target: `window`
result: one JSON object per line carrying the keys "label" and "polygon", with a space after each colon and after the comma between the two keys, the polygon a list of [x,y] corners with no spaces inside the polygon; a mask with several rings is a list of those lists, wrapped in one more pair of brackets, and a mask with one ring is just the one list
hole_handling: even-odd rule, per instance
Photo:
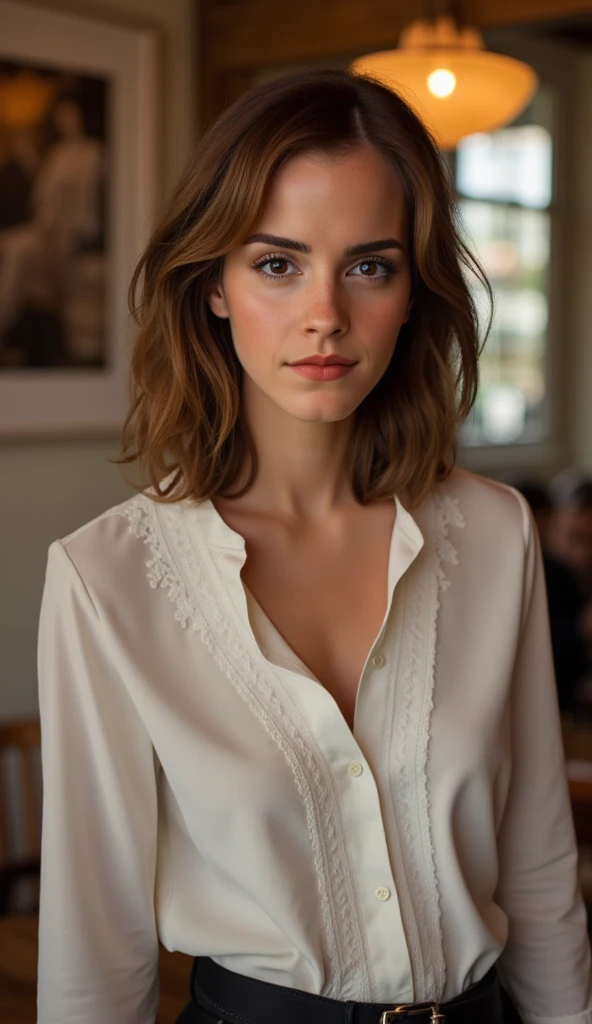
{"label": "window", "polygon": [[[526,111],[511,126],[490,134],[468,136],[457,148],[453,162],[463,237],[484,267],[492,285],[495,305],[493,324],[481,358],[481,383],[475,407],[459,434],[462,444],[470,446],[529,444],[544,442],[549,438],[547,359],[549,340],[549,287],[553,205],[553,151],[552,120],[554,95],[550,87],[542,86]],[[484,290],[471,282],[483,323],[488,315]]]}

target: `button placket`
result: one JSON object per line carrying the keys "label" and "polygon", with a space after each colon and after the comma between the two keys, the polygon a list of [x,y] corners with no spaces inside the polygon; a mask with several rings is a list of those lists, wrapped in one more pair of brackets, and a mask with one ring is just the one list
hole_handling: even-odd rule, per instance
{"label": "button placket", "polygon": [[[350,746],[340,745],[334,752],[335,768],[339,766],[337,777],[342,797],[342,811],[351,859],[352,869],[357,879],[361,900],[360,905],[368,942],[372,950],[373,962],[377,961],[389,984],[394,984],[412,1000],[411,971],[398,896],[391,866],[378,788],[371,756],[368,760],[363,749],[357,746],[356,738],[350,735]],[[392,949],[394,943],[398,951],[396,977],[393,983],[393,965],[385,951]],[[380,885],[380,879],[387,883]]]}

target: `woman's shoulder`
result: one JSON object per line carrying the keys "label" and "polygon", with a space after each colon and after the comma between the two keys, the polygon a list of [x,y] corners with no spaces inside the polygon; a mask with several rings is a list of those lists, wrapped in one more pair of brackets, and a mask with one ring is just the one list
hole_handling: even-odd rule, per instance
{"label": "woman's shoulder", "polygon": [[150,542],[152,538],[155,503],[148,492],[135,494],[125,500],[106,509],[95,517],[79,526],[71,532],[53,541],[49,548],[48,560],[61,563],[65,572],[73,569],[91,593],[127,587],[138,573],[145,574],[146,544],[138,544],[138,539]]}
{"label": "woman's shoulder", "polygon": [[515,536],[528,543],[532,529],[532,519],[529,507],[522,495],[514,487],[456,466],[445,481],[437,485],[435,493],[440,502],[452,502],[457,509],[470,533],[494,538]]}
{"label": "woman's shoulder", "polygon": [[89,520],[81,524],[70,532],[56,539],[53,543],[62,545],[70,554],[85,548],[95,549],[99,547],[101,553],[105,554],[104,544],[106,540],[119,533],[129,532],[128,525],[132,517],[137,514],[136,510],[144,506],[150,499],[144,494],[133,494],[125,500],[107,508]]}
{"label": "woman's shoulder", "polygon": [[136,589],[137,581],[148,579],[152,588],[168,580],[175,589],[182,587],[181,578],[190,572],[189,563],[193,568],[193,576],[203,577],[204,566],[210,562],[203,552],[210,549],[239,547],[242,541],[220,519],[211,501],[198,502],[190,497],[169,501],[156,500],[151,487],[109,508],[52,544],[50,551],[68,572],[73,567],[89,591],[98,597],[111,598],[114,594]]}

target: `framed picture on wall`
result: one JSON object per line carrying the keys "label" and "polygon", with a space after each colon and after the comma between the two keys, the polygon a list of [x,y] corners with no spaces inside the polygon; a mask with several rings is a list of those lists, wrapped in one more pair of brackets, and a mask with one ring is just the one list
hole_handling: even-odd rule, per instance
{"label": "framed picture on wall", "polygon": [[147,238],[156,197],[157,32],[149,28],[129,26],[6,0],[0,0],[0,438],[78,435],[117,431],[125,414],[128,349],[133,330],[127,310],[127,291],[133,268]]}

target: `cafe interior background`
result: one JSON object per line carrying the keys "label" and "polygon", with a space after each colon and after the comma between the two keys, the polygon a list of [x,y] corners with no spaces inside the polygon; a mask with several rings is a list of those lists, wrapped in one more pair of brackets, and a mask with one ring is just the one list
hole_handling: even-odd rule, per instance
{"label": "cafe interior background", "polygon": [[[97,167],[105,155],[128,237],[120,240],[119,275],[131,270],[149,223],[173,185],[206,123],[252,84],[307,67],[345,67],[364,54],[395,49],[402,31],[416,19],[451,16],[481,31],[487,50],[524,62],[535,72],[539,83],[524,110],[496,131],[471,130],[447,156],[466,230],[491,276],[497,301],[494,325],[483,355],[481,388],[476,413],[462,431],[459,464],[497,479],[552,481],[564,470],[592,474],[592,0],[466,0],[461,4],[415,0],[306,0],[279,6],[269,0],[81,0],[0,3],[0,160],[9,165],[3,130],[16,115],[9,101],[26,63],[50,91],[58,81],[51,57],[43,58],[53,18],[61,57],[60,82],[78,85],[116,77],[133,64],[136,77],[118,90],[128,107],[107,134],[99,86],[84,92],[89,108],[103,113],[78,146]],[[80,347],[75,357],[26,356],[9,337],[0,360],[0,758],[0,995],[13,1007],[10,1021],[33,1020],[34,928],[17,922],[34,921],[38,837],[34,824],[41,797],[38,758],[36,648],[38,618],[48,545],[132,493],[110,459],[116,455],[121,378],[109,380],[110,332],[120,332],[122,281],[115,304],[93,307],[106,347]],[[564,715],[564,731],[585,891],[592,902],[592,713],[586,714],[586,687],[578,715]],[[162,1024],[185,1002],[185,963],[163,955]],[[109,56],[81,68],[73,53],[71,69],[63,58],[68,25],[83,38],[115,40]],[[92,256],[78,268],[94,288],[110,279],[105,244],[94,239]],[[44,41],[23,57],[18,42],[6,53],[1,42],[25,13],[28,41],[34,26]],[[2,294],[2,258],[9,266],[10,246],[2,247],[13,226],[1,222],[3,176],[0,163],[0,298]],[[66,405],[80,401],[75,382],[91,380],[87,410],[68,416]],[[26,869],[3,906],[1,893],[21,862]],[[114,148],[126,116],[131,127],[118,155]],[[81,312],[74,302],[68,315],[70,328]],[[28,77],[28,98],[41,103]],[[17,245],[13,252],[18,280],[19,258]],[[118,245],[115,229],[106,236]]]}

